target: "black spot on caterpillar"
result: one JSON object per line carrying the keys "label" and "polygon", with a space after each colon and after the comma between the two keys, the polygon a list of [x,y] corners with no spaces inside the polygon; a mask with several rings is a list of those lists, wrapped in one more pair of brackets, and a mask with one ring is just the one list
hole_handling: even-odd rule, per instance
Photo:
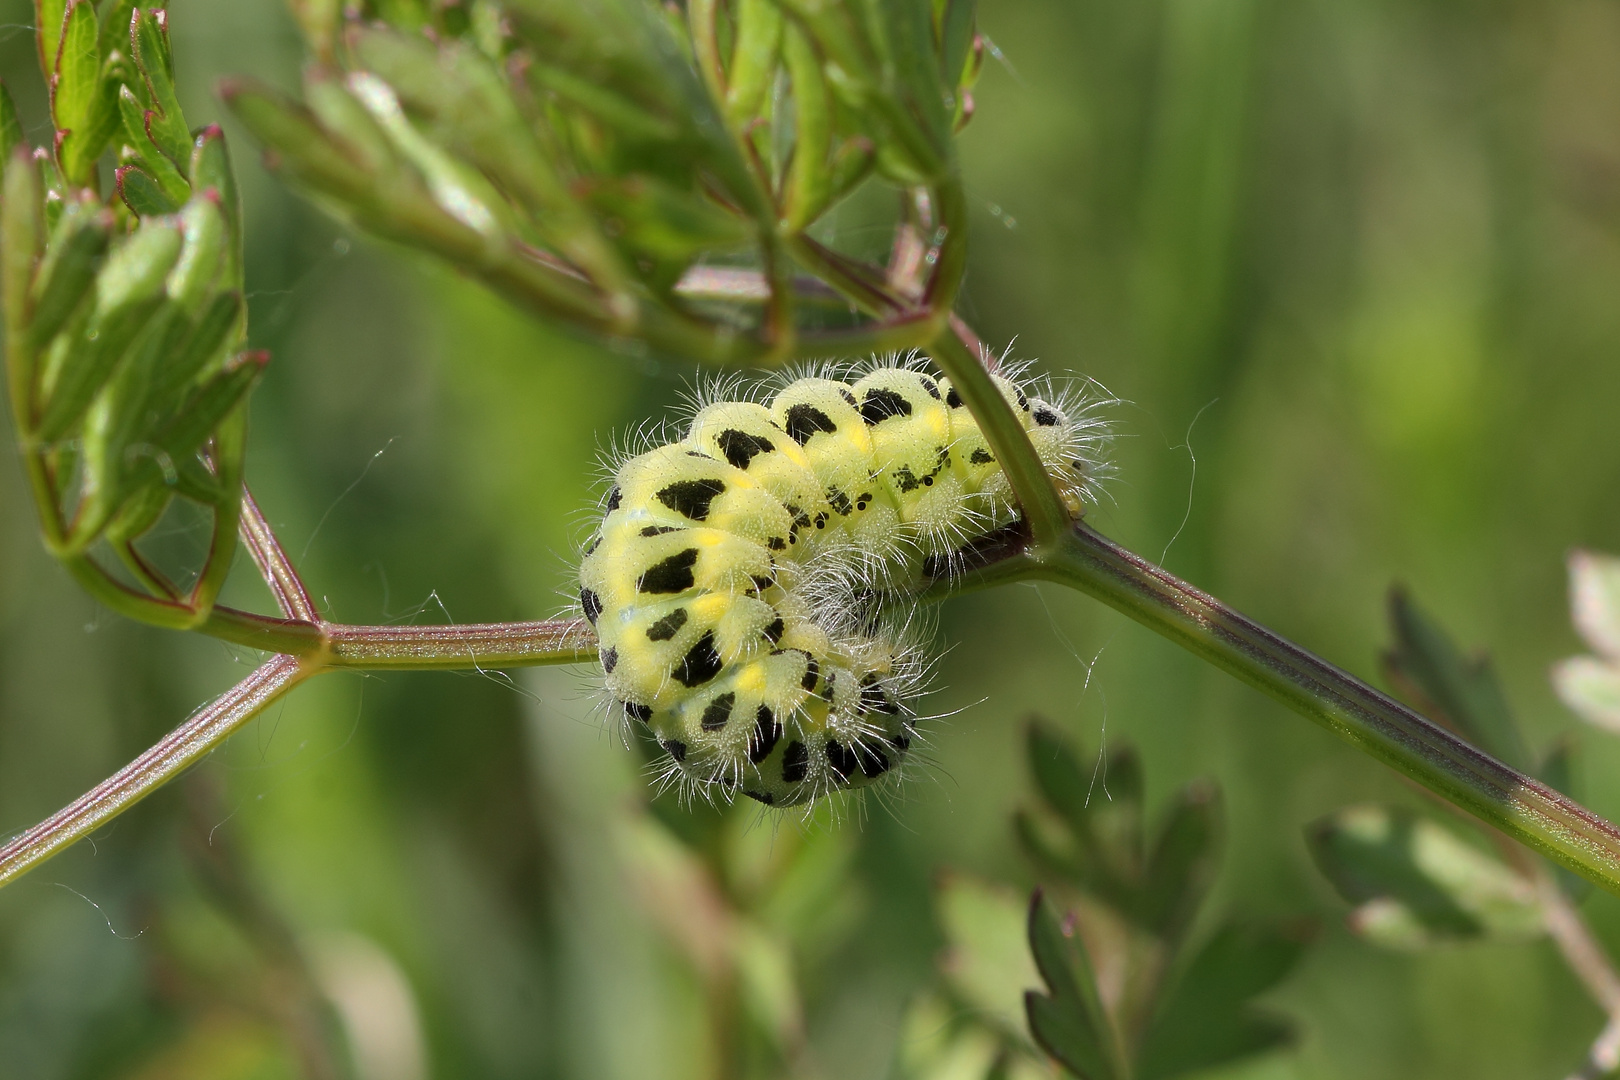
{"label": "black spot on caterpillar", "polygon": [[717,442],[728,462],[734,467],[746,470],[755,456],[773,451],[775,448],[769,439],[733,429],[720,431]]}
{"label": "black spot on caterpillar", "polygon": [[686,608],[677,608],[647,628],[646,635],[651,641],[665,641],[673,639],[677,632],[687,623],[689,617]]}
{"label": "black spot on caterpillar", "polygon": [[592,589],[585,587],[580,590],[580,602],[587,619],[593,626],[596,624],[602,610],[602,605],[599,597]]}
{"label": "black spot on caterpillar", "polygon": [[682,659],[671,674],[674,679],[689,688],[701,685],[713,679],[721,670],[722,660],[715,647],[714,635],[712,631],[703,636]]}
{"label": "black spot on caterpillar", "polygon": [[617,664],[617,650],[611,647],[600,651],[600,660],[605,671],[610,674],[612,673]]}
{"label": "black spot on caterpillar", "polygon": [[671,484],[657,492],[656,498],[667,507],[693,521],[703,521],[707,519],[714,499],[726,491],[725,482],[717,479],[682,480]]}
{"label": "black spot on caterpillar", "polygon": [[699,726],[706,731],[716,731],[724,728],[729,721],[736,698],[735,693],[728,692],[713,699],[703,712]]}
{"label": "black spot on caterpillar", "polygon": [[788,745],[783,755],[782,770],[782,778],[784,782],[791,784],[801,783],[805,778],[808,769],[809,759],[808,750],[802,741],[795,740]]}
{"label": "black spot on caterpillar", "polygon": [[835,432],[837,427],[834,421],[824,412],[807,403],[791,406],[786,412],[786,430],[789,436],[802,446],[815,434]]}
{"label": "black spot on caterpillar", "polygon": [[891,418],[912,415],[912,404],[899,394],[890,390],[874,388],[868,391],[860,407],[861,418],[869,425],[875,425]]}
{"label": "black spot on caterpillar", "polygon": [[637,590],[642,593],[657,594],[681,593],[694,587],[695,579],[693,572],[699,553],[696,548],[688,548],[664,559],[647,569],[637,580]]}

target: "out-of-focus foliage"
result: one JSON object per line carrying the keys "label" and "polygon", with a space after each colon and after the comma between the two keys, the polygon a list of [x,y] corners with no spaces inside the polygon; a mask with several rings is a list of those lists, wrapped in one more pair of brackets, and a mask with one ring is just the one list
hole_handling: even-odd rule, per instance
{"label": "out-of-focus foliage", "polygon": [[[1387,634],[1378,595],[1400,579],[1470,641],[1487,641],[1528,743],[1540,749],[1574,724],[1546,686],[1547,665],[1575,652],[1560,566],[1568,549],[1620,550],[1620,447],[1611,434],[1619,384],[1620,17],[1603,2],[1290,6],[1007,0],[979,12],[992,46],[960,146],[974,235],[962,311],[983,335],[1057,371],[1094,375],[1121,397],[1120,481],[1097,527],[1243,608],[1336,662],[1368,675]],[[605,825],[647,801],[646,784],[583,702],[582,680],[554,671],[516,681],[401,674],[308,688],[184,781],[0,898],[0,1052],[20,1076],[294,1075],[299,1058],[283,1024],[219,986],[176,977],[176,955],[205,958],[237,983],[297,1002],[286,982],[260,979],[252,935],[222,915],[182,839],[235,841],[246,881],[313,959],[311,971],[376,1039],[351,1053],[393,1077],[698,1076],[699,986],[631,891]],[[598,448],[679,397],[679,375],[552,335],[479,291],[335,231],[241,151],[254,142],[208,92],[227,73],[298,87],[304,48],[296,22],[270,0],[178,0],[171,20],[176,79],[188,124],[224,123],[242,180],[252,345],[277,356],[254,400],[250,480],[333,613],[351,620],[536,617],[554,612],[576,541],[569,516],[591,503]],[[931,745],[938,768],[910,784],[900,805],[841,825],[854,893],[842,932],[808,942],[799,966],[807,1045],[827,1075],[883,1078],[900,1055],[979,1036],[904,1012],[920,987],[932,986],[943,932],[929,914],[938,867],[1029,885],[1006,823],[1029,789],[1018,717],[1040,708],[1071,733],[1139,746],[1153,805],[1195,776],[1214,775],[1226,797],[1226,856],[1209,905],[1268,914],[1345,911],[1312,863],[1299,827],[1350,804],[1418,805],[1402,785],[1321,732],[1078,596],[1019,588],[958,599],[942,613],[949,652]],[[29,824],[112,771],[241,673],[222,647],[117,622],[97,613],[40,549],[21,469],[0,465],[0,814],[9,829]],[[1398,953],[1372,949],[1336,925],[1267,1001],[1298,1022],[1300,1047],[1221,1075],[1320,1079],[1562,1076],[1602,1019],[1546,944]],[[0,37],[0,62],[30,142],[45,143],[51,107],[28,33]],[[886,255],[893,194],[858,191],[816,227],[867,259]],[[1597,812],[1620,816],[1620,744],[1590,738],[1575,771]],[[205,539],[183,518],[155,529],[152,542],[195,556]],[[1605,941],[1620,941],[1620,905],[1595,894],[1582,906]],[[212,777],[223,802],[192,825],[186,789]],[[4,25],[35,23],[29,4],[7,3]]]}
{"label": "out-of-focus foliage", "polygon": [[1612,731],[1620,729],[1620,559],[1578,551],[1571,555],[1569,562],[1571,607],[1575,626],[1595,655],[1565,659],[1553,671],[1553,681],[1562,700],[1590,723]]}
{"label": "out-of-focus foliage", "polygon": [[[357,227],[441,257],[554,320],[639,348],[697,360],[744,362],[793,356],[797,329],[793,257],[868,312],[886,286],[898,289],[898,304],[921,300],[923,284],[947,310],[961,272],[961,200],[952,135],[972,112],[970,88],[982,64],[972,0],[881,0],[698,2],[664,8],[639,0],[471,0],[446,5],[374,3],[340,14],[335,5],[309,0],[294,5],[317,60],[306,70],[302,103],[255,82],[232,83],[224,91],[235,113],[273,153],[276,165]],[[805,234],[870,175],[915,191],[927,262],[904,280],[825,248]],[[689,301],[677,287],[689,271],[713,266],[759,267],[766,293],[741,306]],[[925,345],[939,321],[925,320],[915,341]],[[938,261],[938,281],[922,276]]]}
{"label": "out-of-focus foliage", "polygon": [[1211,929],[1201,943],[1188,935],[1216,869],[1223,822],[1218,794],[1206,784],[1191,784],[1174,793],[1151,833],[1145,825],[1143,776],[1135,754],[1126,747],[1103,756],[1093,774],[1086,773],[1068,742],[1038,723],[1029,729],[1029,764],[1045,806],[1017,817],[1019,838],[1067,910],[1061,920],[1038,891],[1029,907],[1027,939],[1047,992],[1030,991],[1024,996],[1030,1031],[1043,1048],[1084,1080],[1158,1080],[1225,1065],[1287,1045],[1297,1037],[1293,1025],[1248,1001],[1282,981],[1297,963],[1311,934],[1309,924],[1232,918]]}

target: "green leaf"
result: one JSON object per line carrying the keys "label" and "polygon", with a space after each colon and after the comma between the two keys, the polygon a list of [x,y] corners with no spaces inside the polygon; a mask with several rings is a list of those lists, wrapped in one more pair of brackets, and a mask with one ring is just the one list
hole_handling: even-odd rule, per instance
{"label": "green leaf", "polygon": [[620,261],[579,203],[571,196],[526,123],[501,76],[486,57],[463,43],[450,43],[437,50],[421,36],[408,36],[387,30],[361,30],[351,37],[356,58],[391,86],[407,109],[430,120],[434,140],[473,162],[530,211],[532,222],[546,242],[610,290],[626,288],[626,273]]}
{"label": "green leaf", "polygon": [[118,194],[127,207],[140,218],[171,214],[179,210],[179,205],[170,200],[168,195],[153,177],[139,166],[129,165],[115,169],[115,181]]}
{"label": "green leaf", "polygon": [[621,247],[652,266],[647,274],[656,287],[671,288],[682,271],[700,254],[742,248],[753,236],[749,223],[727,212],[700,195],[684,192],[649,176],[634,176],[621,179],[601,179],[582,187],[586,197]]}
{"label": "green leaf", "polygon": [[737,130],[759,115],[775,77],[784,21],[780,7],[772,0],[739,0],[734,18],[736,30],[724,106],[728,122]]}
{"label": "green leaf", "polygon": [[1062,929],[1038,889],[1031,898],[1028,920],[1029,943],[1037,968],[1049,992],[1029,991],[1025,994],[1026,1015],[1033,1038],[1050,1054],[1083,1080],[1114,1080],[1125,1076],[1112,1023],[1103,1010],[1084,943]]}
{"label": "green leaf", "polygon": [[1022,1000],[1024,991],[1036,982],[1039,975],[1032,962],[1027,941],[1026,903],[1013,889],[958,873],[942,876],[935,888],[935,908],[948,945],[940,966],[952,990],[966,1003],[1008,1032],[1018,1034],[1022,1026]]}
{"label": "green leaf", "polygon": [[435,201],[444,212],[483,236],[497,240],[508,234],[508,209],[498,193],[482,175],[464,165],[425,137],[406,117],[392,88],[380,78],[365,72],[354,72],[346,80],[347,88],[365,108],[387,136],[394,150],[411,163],[423,177]]}
{"label": "green leaf", "polygon": [[241,199],[222,129],[216,123],[205,127],[194,140],[188,175],[193,190],[207,194],[210,190],[216,193],[218,206],[223,214],[227,233],[227,245],[220,277],[232,287],[241,288],[243,272],[242,249],[243,240]]}
{"label": "green leaf", "polygon": [[63,148],[58,152],[65,176],[70,183],[82,185],[87,181],[83,171],[85,156],[69,148],[78,141],[76,136],[90,127],[101,93],[101,63],[97,48],[98,26],[92,0],[72,0],[67,10],[54,73],[50,81],[52,115],[57,132],[63,133]]}
{"label": "green leaf", "polygon": [[1160,1080],[1218,1066],[1283,1047],[1294,1039],[1292,1024],[1253,1009],[1248,1000],[1278,984],[1295,967],[1312,935],[1307,923],[1228,923],[1219,928],[1166,995],[1144,1038],[1137,1065],[1136,1080]]}
{"label": "green leaf", "polygon": [[1222,810],[1219,790],[1210,784],[1190,784],[1177,792],[1160,828],[1147,863],[1140,899],[1131,913],[1133,917],[1163,939],[1174,941],[1188,928],[1218,870],[1218,851],[1222,825]]}
{"label": "green leaf", "polygon": [[1446,941],[1469,940],[1520,941],[1533,939],[1544,932],[1544,918],[1533,886],[1492,856],[1467,843],[1433,821],[1393,807],[1365,806],[1345,809],[1308,827],[1307,843],[1319,868],[1345,899],[1360,906],[1350,915],[1352,929],[1387,948],[1416,949]]}
{"label": "green leaf", "polygon": [[224,215],[216,200],[218,194],[206,194],[193,198],[179,214],[184,239],[180,255],[166,283],[166,290],[171,299],[185,311],[192,313],[220,283],[220,271],[229,240]]}
{"label": "green leaf", "polygon": [[8,166],[13,156],[13,150],[23,143],[24,135],[14,102],[3,80],[0,80],[0,173]]}
{"label": "green leaf", "polygon": [[142,9],[133,20],[131,31],[134,56],[153,106],[145,118],[144,127],[153,145],[178,169],[189,163],[191,140],[175,91],[163,12]]}
{"label": "green leaf", "polygon": [[1468,740],[1507,765],[1524,772],[1532,768],[1530,756],[1487,656],[1481,654],[1465,660],[1447,633],[1418,610],[1403,590],[1393,589],[1389,598],[1390,617],[1395,639],[1394,647],[1384,655],[1386,666],[1397,680],[1405,681],[1427,700],[1426,707],[1440,712],[1440,719],[1449,720]]}
{"label": "green leaf", "polygon": [[1030,767],[1038,789],[1045,801],[1062,816],[1078,834],[1089,833],[1088,811],[1092,791],[1091,772],[1082,768],[1067,740],[1044,724],[1032,722],[1027,731],[1027,750]]}
{"label": "green leaf", "polygon": [[36,262],[44,246],[45,232],[41,178],[27,147],[19,146],[12,151],[4,175],[4,198],[0,202],[0,288],[7,331],[6,360],[11,401],[19,430],[26,431],[32,428],[36,363],[36,353],[25,337],[33,315],[32,289]]}
{"label": "green leaf", "polygon": [[833,193],[831,158],[833,131],[831,95],[823,76],[820,59],[808,39],[795,27],[789,27],[784,34],[783,51],[792,80],[794,98],[795,142],[784,194],[783,219],[789,229],[796,232],[808,227],[830,204]]}
{"label": "green leaf", "polygon": [[54,349],[42,379],[39,435],[47,442],[63,437],[83,414],[127,348],[161,302],[164,280],[180,254],[181,232],[174,223],[149,219],[128,239],[113,248],[97,275],[95,309],[81,331],[72,333],[61,350]]}
{"label": "green leaf", "polygon": [[48,83],[57,70],[57,59],[67,12],[67,0],[35,0],[35,36],[39,53],[41,73]]}
{"label": "green leaf", "polygon": [[1620,661],[1620,559],[1577,549],[1568,557],[1572,616],[1577,630],[1596,653],[1612,660]]}
{"label": "green leaf", "polygon": [[157,181],[168,200],[176,206],[183,205],[191,195],[190,186],[172,161],[157,148],[151,133],[157,120],[156,113],[143,107],[133,92],[126,85],[119,90],[118,107],[126,141],[135,150],[144,169]]}
{"label": "green leaf", "polygon": [[1560,699],[1587,722],[1610,731],[1620,733],[1620,666],[1587,656],[1569,658],[1557,664],[1552,671],[1552,682]]}
{"label": "green leaf", "polygon": [[98,45],[99,55],[105,59],[115,51],[129,53],[132,40],[132,27],[135,4],[134,0],[112,0],[101,15]]}
{"label": "green leaf", "polygon": [[28,328],[31,346],[38,349],[52,338],[89,293],[114,228],[112,215],[91,203],[74,203],[65,208],[39,266],[31,291],[31,324]]}

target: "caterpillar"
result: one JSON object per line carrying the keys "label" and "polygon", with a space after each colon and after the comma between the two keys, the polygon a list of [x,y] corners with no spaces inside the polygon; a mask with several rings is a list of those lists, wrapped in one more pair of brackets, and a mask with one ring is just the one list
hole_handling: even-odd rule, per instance
{"label": "caterpillar", "polygon": [[[948,380],[932,378],[912,359],[889,358],[860,371],[816,373],[779,386],[768,400],[716,401],[698,408],[681,438],[621,462],[579,571],[579,606],[596,629],[606,689],[628,719],[645,724],[663,748],[669,775],[704,795],[740,793],[776,808],[805,804],[835,790],[867,787],[893,774],[912,748],[926,664],[918,658],[915,596],[930,583],[955,571],[975,543],[1016,522],[1018,511],[1009,484],[970,412]],[[995,376],[1071,512],[1078,515],[1094,489],[1105,430],[1088,403],[1036,396],[1011,379]]]}

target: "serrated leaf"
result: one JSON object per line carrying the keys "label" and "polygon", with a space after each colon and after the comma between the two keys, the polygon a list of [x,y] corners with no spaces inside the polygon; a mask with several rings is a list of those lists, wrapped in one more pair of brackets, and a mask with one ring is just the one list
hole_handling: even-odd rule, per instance
{"label": "serrated leaf", "polygon": [[1620,559],[1591,552],[1578,550],[1571,553],[1568,560],[1572,616],[1576,629],[1595,652],[1612,660],[1620,661]]}
{"label": "serrated leaf", "polygon": [[1031,959],[1027,938],[1026,901],[1013,889],[957,873],[942,877],[935,890],[935,909],[948,946],[940,967],[953,991],[965,1002],[1009,1032],[1019,1033],[1023,1022],[1021,1003],[1024,991],[1037,982],[1038,973]]}
{"label": "serrated leaf", "polygon": [[1028,920],[1028,934],[1031,951],[1048,993],[1031,990],[1025,994],[1026,1015],[1032,1036],[1050,1054],[1083,1080],[1113,1080],[1124,1076],[1113,1026],[1102,1006],[1086,950],[1079,938],[1065,934],[1038,889],[1031,898]]}
{"label": "serrated leaf", "polygon": [[1446,941],[1469,940],[1518,941],[1533,939],[1544,932],[1544,918],[1533,886],[1491,855],[1467,843],[1432,820],[1393,807],[1367,806],[1347,808],[1308,827],[1307,843],[1319,868],[1345,899],[1360,906],[1351,916],[1352,929],[1390,948],[1415,949]]}
{"label": "serrated leaf", "polygon": [[122,166],[115,171],[115,181],[118,194],[127,207],[139,218],[160,216],[176,212],[180,205],[173,202],[154,178],[137,165]]}
{"label": "serrated leaf", "polygon": [[1220,926],[1165,996],[1143,1040],[1137,1066],[1136,1080],[1159,1080],[1230,1063],[1287,1045],[1294,1037],[1292,1024],[1254,1009],[1248,1002],[1284,979],[1296,965],[1313,934],[1307,923],[1232,922]]}
{"label": "serrated leaf", "polygon": [[1407,680],[1470,741],[1504,763],[1523,772],[1531,768],[1530,756],[1487,656],[1464,658],[1444,630],[1418,610],[1404,591],[1397,589],[1390,592],[1389,605],[1395,644],[1384,660],[1396,676]]}
{"label": "serrated leaf", "polygon": [[136,151],[143,169],[156,180],[168,201],[177,206],[182,205],[191,195],[190,186],[171,160],[158,149],[150,135],[150,126],[155,114],[144,107],[127,85],[119,89],[118,109],[125,140]]}
{"label": "serrated leaf", "polygon": [[1552,683],[1561,701],[1590,724],[1620,734],[1620,667],[1589,656],[1569,658],[1557,664],[1552,671]]}
{"label": "serrated leaf", "polygon": [[134,58],[145,84],[152,105],[143,125],[151,141],[177,170],[189,163],[191,138],[175,90],[165,31],[158,19],[162,12],[143,9],[137,11],[131,26],[131,39]]}

